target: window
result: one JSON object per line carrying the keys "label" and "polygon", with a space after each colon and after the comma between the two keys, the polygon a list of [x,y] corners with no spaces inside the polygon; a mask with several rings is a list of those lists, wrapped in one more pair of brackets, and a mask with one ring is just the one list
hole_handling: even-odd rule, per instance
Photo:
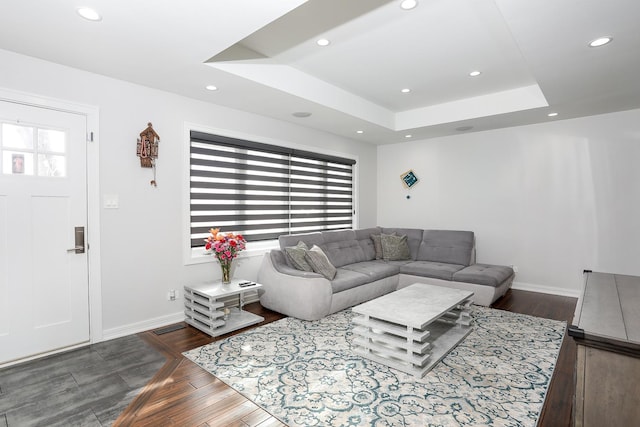
{"label": "window", "polygon": [[66,177],[66,132],[61,130],[49,129],[33,125],[18,124],[3,122],[0,125],[0,153],[1,161],[0,168],[3,174],[20,175],[33,175],[51,177]]}
{"label": "window", "polygon": [[279,235],[339,229],[353,228],[353,160],[277,146],[191,131],[190,137],[190,213],[191,247],[200,247],[210,228],[220,228],[224,232],[230,231],[243,234],[248,242],[252,242],[277,239]]}

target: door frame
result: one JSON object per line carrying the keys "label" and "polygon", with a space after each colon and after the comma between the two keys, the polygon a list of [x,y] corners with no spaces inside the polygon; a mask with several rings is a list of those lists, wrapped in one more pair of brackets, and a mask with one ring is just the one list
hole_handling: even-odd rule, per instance
{"label": "door frame", "polygon": [[[100,234],[99,153],[99,108],[95,106],[28,93],[0,87],[0,100],[29,106],[54,110],[84,116],[86,121],[86,134],[87,148],[86,152],[87,188],[87,250],[88,275],[90,343],[101,342],[103,338],[102,319]],[[66,348],[54,352],[65,351],[70,348]]]}

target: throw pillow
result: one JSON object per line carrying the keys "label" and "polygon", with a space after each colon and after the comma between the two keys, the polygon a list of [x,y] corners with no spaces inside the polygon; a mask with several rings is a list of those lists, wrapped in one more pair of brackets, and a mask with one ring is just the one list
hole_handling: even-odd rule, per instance
{"label": "throw pillow", "polygon": [[[381,236],[380,234],[376,234],[370,236],[373,242],[374,247],[375,251],[375,259],[383,259],[383,254],[381,242]],[[393,232],[391,235],[395,236],[397,232]]]}
{"label": "throw pillow", "polygon": [[382,259],[381,235],[377,234],[378,235],[372,235],[370,236],[373,242],[374,247],[375,251],[375,259]]}
{"label": "throw pillow", "polygon": [[289,247],[285,247],[284,250],[290,263],[296,269],[309,272],[313,271],[312,267],[308,264],[305,258],[305,255],[308,249],[308,247],[303,241],[299,241],[297,245]]}
{"label": "throw pillow", "polygon": [[326,255],[318,245],[313,245],[313,247],[305,253],[305,258],[309,265],[310,265],[314,272],[319,273],[329,280],[333,280],[337,274],[337,270],[331,263]]}
{"label": "throw pillow", "polygon": [[400,236],[381,234],[381,243],[383,255],[383,259],[387,261],[402,260],[407,260],[411,259],[410,252],[407,241],[407,236],[405,235]]}

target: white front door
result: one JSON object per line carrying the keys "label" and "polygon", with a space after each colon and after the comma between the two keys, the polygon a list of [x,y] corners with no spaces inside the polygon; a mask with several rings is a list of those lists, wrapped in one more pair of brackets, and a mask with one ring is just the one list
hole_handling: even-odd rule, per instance
{"label": "white front door", "polygon": [[0,101],[0,364],[80,344],[89,342],[89,309],[87,247],[75,236],[87,228],[86,123],[86,117],[82,115]]}

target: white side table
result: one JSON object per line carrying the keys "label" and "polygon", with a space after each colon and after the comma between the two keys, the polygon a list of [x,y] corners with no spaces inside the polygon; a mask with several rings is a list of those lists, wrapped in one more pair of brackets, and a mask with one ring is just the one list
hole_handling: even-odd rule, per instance
{"label": "white side table", "polygon": [[[263,285],[253,282],[251,286],[244,287],[238,286],[247,280],[232,280],[230,284],[222,284],[221,281],[184,286],[185,322],[198,329],[214,337],[228,333],[247,326],[262,322],[265,318],[243,310],[244,302],[244,292],[260,289]],[[238,308],[231,308],[225,320],[224,304],[220,299],[237,294],[239,301]]]}

